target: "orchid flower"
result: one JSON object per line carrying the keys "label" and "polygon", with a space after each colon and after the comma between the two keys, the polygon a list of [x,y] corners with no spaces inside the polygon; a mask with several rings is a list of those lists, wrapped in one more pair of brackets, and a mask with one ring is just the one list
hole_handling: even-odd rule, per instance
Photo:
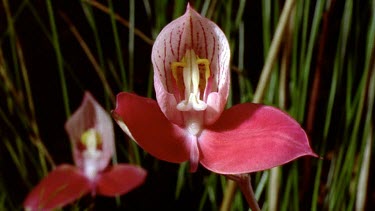
{"label": "orchid flower", "polygon": [[69,136],[73,150],[73,154],[75,165],[65,164],[60,165],[46,176],[29,194],[23,203],[26,210],[49,210],[61,207],[72,202],[77,199],[90,192],[93,196],[97,194],[105,196],[116,196],[126,193],[140,185],[144,182],[146,175],[146,171],[139,167],[127,164],[119,164],[109,167],[108,165],[115,150],[114,143],[114,138],[113,125],[110,117],[100,105],[96,101],[89,92],[86,92],[82,103],[78,109],[68,120],[65,125],[66,130]]}
{"label": "orchid flower", "polygon": [[156,39],[152,51],[152,59],[154,70],[154,84],[157,101],[124,92],[117,95],[117,104],[113,115],[120,127],[147,152],[159,159],[170,162],[177,163],[189,161],[191,171],[195,171],[199,163],[209,170],[221,174],[241,174],[264,170],[281,165],[305,155],[316,156],[310,147],[306,134],[297,121],[279,109],[261,104],[243,103],[224,110],[229,93],[230,77],[229,63],[230,57],[230,50],[228,42],[224,34],[216,24],[200,15],[188,5],[185,14],[168,24],[160,33]]}

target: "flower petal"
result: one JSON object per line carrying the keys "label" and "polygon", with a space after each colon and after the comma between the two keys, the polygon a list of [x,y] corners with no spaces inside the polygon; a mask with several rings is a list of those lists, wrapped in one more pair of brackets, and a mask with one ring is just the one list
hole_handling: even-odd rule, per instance
{"label": "flower petal", "polygon": [[217,120],[220,116],[217,114],[221,114],[226,104],[226,100],[223,101],[223,97],[216,92],[214,92],[209,94],[207,101],[208,106],[205,112],[204,124],[206,125],[210,125],[217,121]]}
{"label": "flower petal", "polygon": [[177,125],[171,123],[164,115],[155,101],[151,99],[124,92],[117,95],[117,104],[116,108],[113,112],[113,115],[120,127],[126,132],[147,152],[159,159],[171,162],[178,163],[185,161],[189,159],[190,147],[189,141],[186,140],[185,131]]}
{"label": "flower petal", "polygon": [[163,103],[159,103],[160,108],[163,113],[164,113],[168,120],[178,125],[183,126],[184,124],[182,112],[176,109],[177,105],[177,102],[175,97],[173,94],[166,92],[160,80],[157,76],[157,74],[154,74],[154,84],[155,92],[158,93],[157,98],[158,102],[165,102]]}
{"label": "flower petal", "polygon": [[88,193],[91,189],[91,184],[89,180],[80,172],[78,168],[70,165],[65,164],[59,166],[51,172],[31,191],[27,197],[24,202],[24,206],[26,210],[49,210],[61,207],[70,203]]}
{"label": "flower petal", "polygon": [[97,183],[97,194],[107,196],[115,196],[124,194],[128,192],[142,184],[146,178],[147,172],[143,169],[139,167],[131,165],[125,164],[120,164],[113,166],[108,170],[102,173],[99,177]]}
{"label": "flower petal", "polygon": [[[156,39],[152,51],[152,59],[154,70],[154,83],[157,100],[162,111],[168,119],[178,125],[182,125],[181,118],[175,115],[176,111],[176,107],[171,106],[171,100],[168,94],[174,95],[176,101],[179,101],[176,82],[173,78],[171,67],[172,62],[180,62],[185,54],[187,50],[194,50],[195,54],[200,58],[207,59],[209,63],[210,74],[209,85],[204,92],[206,93],[204,101],[206,101],[210,93],[216,92],[222,97],[216,98],[224,102],[217,104],[210,105],[213,107],[220,105],[219,107],[211,110],[209,115],[218,117],[223,110],[229,93],[230,73],[229,69],[230,51],[229,45],[224,33],[216,24],[208,19],[203,17],[188,5],[185,14],[165,26]],[[218,110],[219,113],[213,112]]]}
{"label": "flower petal", "polygon": [[264,170],[284,164],[299,157],[304,155],[317,156],[311,149],[305,132],[295,120],[283,112],[273,107],[248,103],[235,106],[223,112],[219,120],[213,125],[204,130],[199,138],[199,145],[201,152],[201,164],[211,171],[222,174],[237,174],[253,172]]}
{"label": "flower petal", "polygon": [[87,130],[92,128],[96,130],[100,136],[102,144],[102,153],[99,162],[99,170],[106,168],[114,152],[114,136],[112,119],[109,115],[98,103],[92,96],[89,92],[85,92],[84,98],[80,106],[67,121],[65,125],[66,130],[72,143],[73,153],[74,160],[77,166],[82,169],[84,164],[82,152],[78,148],[81,137]]}

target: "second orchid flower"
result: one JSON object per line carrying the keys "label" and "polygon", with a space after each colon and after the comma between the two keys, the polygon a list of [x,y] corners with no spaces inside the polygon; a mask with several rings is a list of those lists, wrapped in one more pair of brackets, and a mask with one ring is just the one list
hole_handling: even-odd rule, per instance
{"label": "second orchid flower", "polygon": [[65,127],[70,139],[73,150],[73,157],[76,165],[64,164],[58,166],[51,172],[29,193],[24,202],[24,206],[26,210],[50,210],[64,206],[70,203],[86,194],[90,193],[94,196],[97,194],[105,196],[117,196],[126,193],[140,185],[144,182],[147,172],[142,168],[128,164],[119,164],[109,167],[109,163],[115,151],[113,125],[110,117],[105,111],[87,91],[86,91],[82,104],[74,114],[67,121]]}

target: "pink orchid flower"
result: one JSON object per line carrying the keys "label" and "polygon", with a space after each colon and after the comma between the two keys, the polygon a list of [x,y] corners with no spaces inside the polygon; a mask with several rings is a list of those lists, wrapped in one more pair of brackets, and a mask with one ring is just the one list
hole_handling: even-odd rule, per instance
{"label": "pink orchid flower", "polygon": [[61,207],[72,202],[86,194],[91,192],[92,195],[115,196],[126,193],[140,185],[144,182],[146,175],[146,171],[139,167],[126,164],[119,164],[109,167],[108,165],[115,150],[114,143],[114,138],[113,125],[110,117],[106,112],[96,101],[89,92],[86,91],[82,104],[74,114],[67,121],[65,127],[71,141],[75,166],[67,164],[60,165],[46,176],[29,194],[23,203],[26,210],[49,210]]}
{"label": "pink orchid flower", "polygon": [[248,103],[237,105],[227,110],[224,109],[228,96],[230,80],[229,62],[230,58],[230,50],[228,42],[224,34],[216,24],[200,15],[188,5],[187,9],[185,14],[167,25],[160,33],[155,41],[152,51],[152,60],[154,68],[154,84],[157,101],[125,92],[118,94],[116,108],[113,112],[114,117],[121,128],[146,151],[157,158],[166,161],[178,163],[190,160],[191,171],[195,171],[199,163],[209,170],[221,174],[239,174],[260,171],[284,164],[301,156],[317,156],[311,149],[305,132],[296,121],[285,113],[273,107],[258,104]]}

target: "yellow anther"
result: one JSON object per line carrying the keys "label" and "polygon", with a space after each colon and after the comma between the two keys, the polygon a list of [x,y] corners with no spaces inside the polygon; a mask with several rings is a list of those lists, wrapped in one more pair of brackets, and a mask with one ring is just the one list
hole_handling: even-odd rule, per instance
{"label": "yellow anther", "polygon": [[203,99],[205,89],[207,85],[208,79],[210,75],[209,62],[207,59],[201,59],[195,54],[194,50],[187,50],[182,60],[178,62],[172,62],[171,67],[174,80],[175,79],[178,91],[180,95],[181,101],[176,108],[182,111],[187,111],[191,109],[198,110],[205,110],[207,106]]}
{"label": "yellow anther", "polygon": [[197,63],[198,65],[200,78],[199,83],[199,88],[201,96],[202,99],[202,96],[206,87],[207,82],[210,75],[209,62],[207,59],[197,59]]}
{"label": "yellow anther", "polygon": [[86,130],[81,136],[81,143],[88,149],[95,149],[101,144],[101,140],[100,135],[94,128],[93,128]]}
{"label": "yellow anther", "polygon": [[183,72],[184,68],[186,65],[186,63],[182,62],[172,62],[171,66],[172,70],[172,73],[177,85],[178,90],[180,94],[180,96],[182,99],[184,95],[185,87],[183,77]]}
{"label": "yellow anther", "polygon": [[175,80],[178,81],[181,76],[182,76],[183,70],[183,69],[186,65],[186,63],[184,62],[172,62],[171,66],[172,70],[172,73]]}
{"label": "yellow anther", "polygon": [[102,152],[99,146],[102,143],[100,135],[94,128],[92,128],[87,130],[81,135],[81,141],[85,148],[82,153],[84,162],[83,166],[85,175],[90,179],[94,179],[96,176],[99,170],[99,160],[102,154]]}

